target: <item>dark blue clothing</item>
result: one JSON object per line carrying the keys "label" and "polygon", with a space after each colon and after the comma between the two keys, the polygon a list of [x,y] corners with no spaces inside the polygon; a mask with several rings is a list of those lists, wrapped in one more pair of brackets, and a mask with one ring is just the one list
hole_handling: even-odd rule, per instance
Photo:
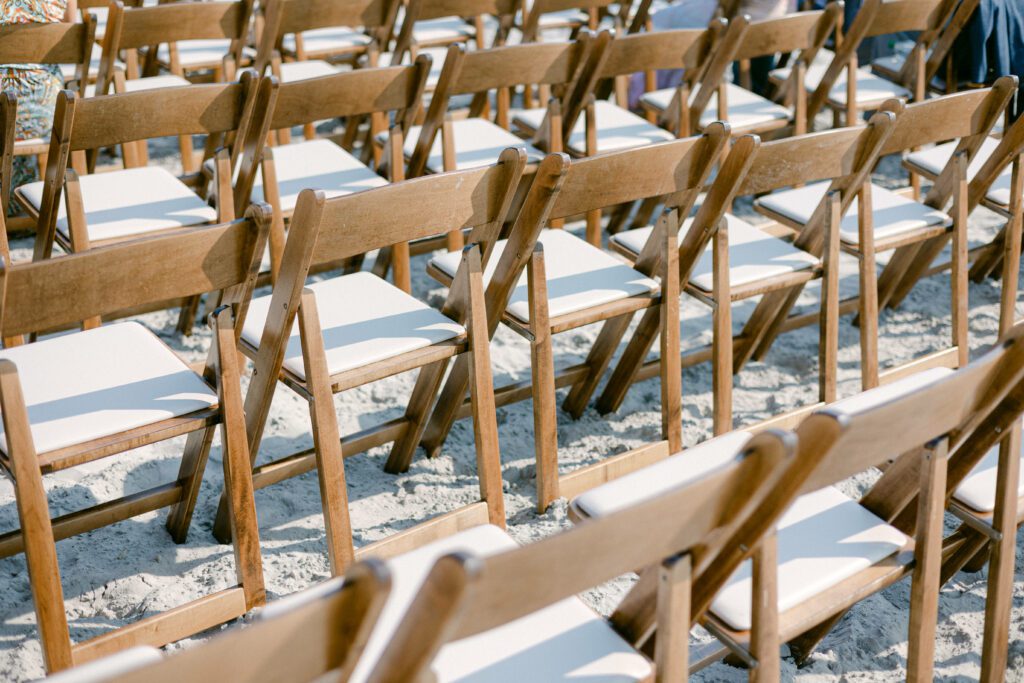
{"label": "dark blue clothing", "polygon": [[[954,62],[959,79],[966,82],[990,84],[1001,76],[1014,75],[1024,82],[1024,0],[982,0],[978,8],[959,37],[953,53]],[[1016,111],[1019,116],[1024,106],[1024,97],[1018,96]]]}

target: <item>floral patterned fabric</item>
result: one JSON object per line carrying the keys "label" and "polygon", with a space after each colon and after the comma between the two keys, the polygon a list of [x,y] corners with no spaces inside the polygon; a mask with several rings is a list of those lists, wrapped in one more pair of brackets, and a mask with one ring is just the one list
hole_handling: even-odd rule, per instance
{"label": "floral patterned fabric", "polygon": [[[14,93],[17,98],[18,110],[15,132],[16,140],[23,140],[39,137],[48,138],[52,124],[53,112],[57,95],[64,85],[58,66],[52,65],[0,64],[0,89]],[[47,23],[63,21],[66,9],[66,0],[0,0],[0,24]],[[14,161],[12,186],[15,187],[34,180],[37,176],[35,159],[19,155]]]}

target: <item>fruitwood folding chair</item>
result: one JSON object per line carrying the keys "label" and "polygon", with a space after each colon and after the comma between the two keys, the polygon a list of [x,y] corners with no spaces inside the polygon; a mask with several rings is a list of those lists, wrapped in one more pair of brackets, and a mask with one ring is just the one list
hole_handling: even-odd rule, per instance
{"label": "fruitwood folding chair", "polygon": [[[953,240],[951,291],[952,337],[950,347],[885,371],[889,377],[938,365],[957,368],[967,361],[967,226],[970,207],[967,168],[968,150],[980,145],[1012,96],[1011,79],[1007,79],[999,88],[932,99],[906,106],[896,100],[888,101],[881,109],[897,113],[897,122],[891,137],[882,148],[880,156],[906,152],[924,145],[953,138],[966,139],[965,148],[944,167],[941,178],[922,203],[873,183],[864,183],[856,202],[850,205],[840,230],[840,249],[858,258],[860,290],[857,307],[861,341],[862,367],[862,388],[869,389],[881,383],[878,354],[879,279],[876,268],[876,253],[912,248],[934,256],[936,252],[926,246]],[[813,212],[812,208],[826,191],[825,184],[812,184],[802,188],[784,191],[757,200],[754,208],[803,234]],[[899,276],[903,263],[890,269],[889,276]],[[949,213],[944,213],[950,201],[953,205]],[[870,211],[861,211],[860,206],[871,207]]]}
{"label": "fruitwood folding chair", "polygon": [[[58,97],[49,149],[49,161],[44,180],[19,187],[14,194],[20,204],[38,223],[34,258],[49,258],[55,242],[68,251],[81,252],[95,246],[193,225],[233,219],[235,207],[246,208],[256,166],[267,132],[267,122],[277,88],[273,79],[257,79],[251,74],[244,74],[241,83],[200,85],[85,98],[64,90]],[[235,136],[231,148],[216,151],[217,179],[212,195],[218,205],[216,210],[195,192],[200,177],[180,179],[161,167],[138,166],[132,152],[133,143],[158,137],[206,134],[208,156],[229,135]],[[84,173],[94,169],[96,150],[122,144],[126,168],[99,173]],[[238,166],[238,180],[232,184],[232,166]],[[79,163],[88,152],[88,163]]]}
{"label": "fruitwood folding chair", "polygon": [[[273,207],[274,217],[270,243],[270,269],[275,277],[280,268],[285,238],[285,222],[292,218],[301,190],[320,189],[328,199],[388,183],[379,173],[385,173],[394,181],[403,179],[405,166],[400,152],[419,108],[430,68],[430,57],[422,56],[411,66],[363,69],[297,81],[280,86],[275,107],[269,122],[271,130],[285,129],[335,117],[345,118],[352,125],[365,115],[370,115],[371,134],[383,133],[389,140],[383,154],[378,151],[374,164],[376,172],[368,167],[368,147],[360,160],[331,140],[320,138],[265,148],[259,172],[254,181],[254,197],[268,202]],[[408,246],[400,243],[392,249],[388,261],[393,266],[396,285],[407,293],[411,291]],[[392,115],[395,122],[388,131]]]}
{"label": "fruitwood folding chair", "polygon": [[[781,477],[792,460],[794,445],[791,433],[764,433],[663,490],[662,494],[522,547],[499,527],[480,526],[388,561],[397,585],[366,648],[365,664],[379,661],[365,680],[506,681],[603,680],[629,682],[686,680],[691,596],[699,595],[702,582],[731,552],[721,544],[722,534],[740,522],[771,520],[788,501],[771,499]],[[655,587],[657,607],[630,619],[603,619],[576,595],[642,567],[660,578]],[[655,622],[659,633],[652,660],[639,650],[647,632],[634,628],[644,616]]]}
{"label": "fruitwood folding chair", "polygon": [[[190,297],[210,290],[223,290],[224,305],[211,316],[215,342],[204,367],[193,370],[156,336],[135,322],[126,322],[54,337],[0,351],[0,400],[5,438],[1,439],[0,466],[13,480],[21,529],[0,535],[0,557],[25,552],[46,669],[53,672],[139,643],[161,646],[236,618],[265,600],[254,503],[244,425],[236,343],[256,277],[269,226],[269,209],[253,207],[244,219],[101,248],[46,261],[5,266],[1,277],[3,339],[10,340],[151,303]],[[170,506],[167,528],[175,542],[185,542],[215,430],[220,426],[230,525],[238,585],[80,643],[71,643],[65,612],[55,541]],[[178,476],[172,482],[51,519],[42,476],[186,434],[187,440]]]}
{"label": "fruitwood folding chair", "polygon": [[[680,371],[678,363],[668,362],[662,368],[662,439],[565,475],[558,473],[556,387],[572,386],[563,408],[578,418],[636,312],[645,310],[645,318],[660,334],[664,357],[678,359],[678,278],[665,276],[676,271],[676,216],[688,214],[728,139],[728,128],[720,124],[703,136],[607,154],[574,162],[567,171],[548,214],[526,202],[520,216],[539,217],[527,252],[521,243],[498,241],[487,263],[487,271],[514,275],[502,296],[488,300],[488,318],[492,336],[499,321],[531,343],[531,382],[496,389],[499,405],[532,398],[537,469],[537,510],[544,511],[551,502],[668,455],[681,447]],[[540,230],[545,221],[587,214],[591,233],[598,227],[602,207],[667,195],[669,210],[659,219],[634,267],[561,229]],[[465,361],[456,361],[423,437],[423,445],[429,455],[438,452],[459,413],[467,387],[469,368]],[[584,363],[555,371],[551,336],[598,322],[605,323]],[[457,261],[449,254],[432,259],[427,272],[444,283],[452,282]],[[504,268],[506,263],[519,261],[515,272]]]}
{"label": "fruitwood folding chair", "polygon": [[[978,425],[1005,408],[1000,405],[1008,387],[1019,387],[1024,374],[1024,335],[1019,330],[1015,338],[960,371],[934,368],[819,409],[797,427],[798,456],[784,478],[785,489],[801,495],[775,525],[777,530],[755,543],[727,543],[737,553],[753,556],[753,561],[736,571],[729,569],[718,586],[711,581],[704,605],[695,597],[693,607],[695,618],[708,608],[702,624],[722,641],[728,650],[753,668],[751,679],[778,680],[780,645],[838,614],[868,596],[912,574],[907,680],[932,681],[940,569],[943,558],[943,514],[948,474],[954,476],[957,444]],[[736,431],[579,497],[570,509],[588,521],[612,516],[610,510],[641,503],[717,456],[710,444],[721,442],[738,449],[751,435]],[[858,501],[840,492],[834,485],[869,468],[893,462],[878,485]],[[698,648],[693,660],[702,665],[724,654],[722,647]],[[899,521],[893,511],[909,517]]]}
{"label": "fruitwood folding chair", "polygon": [[[892,114],[876,116],[866,128],[846,128],[760,144],[755,135],[737,139],[695,217],[682,224],[678,260],[683,291],[712,308],[712,371],[714,434],[732,430],[732,391],[734,360],[731,302],[802,288],[809,280],[822,279],[822,303],[817,318],[820,331],[819,360],[819,402],[835,400],[838,342],[838,255],[841,210],[852,203],[874,164],[881,147],[893,130]],[[815,229],[804,232],[791,244],[728,213],[735,197],[756,194],[826,178],[829,189],[813,208]],[[607,413],[619,409],[631,384],[659,372],[660,358],[644,362],[657,333],[647,315],[636,330],[597,403],[598,412]],[[631,260],[638,259],[650,227],[616,234],[609,242],[614,249]],[[815,408],[814,404],[774,418],[778,424],[792,423]],[[689,352],[690,364],[707,358],[706,354]]]}
{"label": "fruitwood folding chair", "polygon": [[[316,468],[318,474],[332,573],[340,573],[357,555],[394,553],[466,526],[487,522],[504,525],[501,475],[479,252],[476,248],[463,252],[455,286],[440,311],[434,310],[372,273],[359,272],[323,280],[305,287],[309,269],[441,231],[471,227],[488,232],[504,223],[525,164],[523,153],[512,149],[493,167],[421,178],[326,200],[322,192],[307,190],[300,195],[273,294],[254,299],[240,337],[242,350],[256,363],[245,403],[251,454],[257,454],[273,396],[279,381],[308,400],[315,447],[254,468],[254,484],[257,489]],[[474,426],[481,500],[354,551],[342,458],[393,442],[387,470],[395,473],[394,462],[410,460],[445,372],[453,356],[471,364]],[[345,436],[340,435],[333,394],[418,368],[419,373],[404,416]],[[219,539],[227,537],[227,508],[223,499],[214,530]]]}
{"label": "fruitwood folding chair", "polygon": [[[575,39],[584,28],[596,32],[601,26],[601,18],[608,17],[614,20],[614,28],[618,33],[623,27],[622,15],[624,10],[627,14],[632,4],[631,0],[617,3],[612,0],[527,0],[522,10],[522,18],[518,25],[522,35],[522,42],[541,42],[545,31],[569,30],[569,40]],[[614,8],[615,13],[609,13]]]}
{"label": "fruitwood folding chair", "polygon": [[[497,47],[505,43],[515,15],[521,4],[521,0],[409,0],[396,36],[390,64],[404,63],[425,51],[440,64],[446,48],[454,45],[473,46],[480,51],[488,47],[485,42],[485,18],[492,17],[497,23],[495,34],[491,47]],[[432,89],[436,82],[437,73],[428,86]]]}
{"label": "fruitwood folding chair", "polygon": [[[589,69],[594,71],[599,82],[615,79],[659,68],[679,68],[707,53],[706,63],[700,62],[701,84],[689,99],[687,81],[671,92],[670,98],[680,96],[679,102],[689,102],[688,114],[677,116],[680,122],[692,115],[698,118],[717,88],[724,71],[731,62],[731,56],[746,27],[746,20],[740,19],[729,25],[711,50],[706,47],[713,39],[712,28],[708,32],[691,30],[641,33],[612,39],[605,50],[591,52]],[[630,111],[622,100],[615,104],[604,99],[587,98],[582,115],[573,122],[564,121],[565,151],[577,157],[640,146],[673,139],[676,135]],[[543,117],[543,111],[525,110],[513,117],[513,123],[522,130],[531,133],[537,131]],[[696,134],[696,126],[675,128],[680,136]]]}
{"label": "fruitwood folding chair", "polygon": [[[37,23],[15,24],[0,26],[0,64],[18,64],[74,65],[72,88],[79,91],[87,76],[92,56],[95,32],[95,22],[90,15],[84,14],[81,23],[57,23],[45,24]],[[0,113],[4,134],[2,144],[3,165],[0,169],[0,204],[6,217],[12,191],[12,162],[14,156],[35,156],[39,161],[41,174],[45,171],[49,145],[42,137],[15,141],[14,136],[17,113],[16,98],[10,93],[4,93],[0,102]]]}
{"label": "fruitwood folding chair", "polygon": [[[941,10],[930,17],[928,28],[918,37],[910,54],[897,53],[873,60],[870,65],[873,72],[893,82],[902,84],[915,83],[915,79],[922,79],[928,90],[940,94],[951,94],[957,91],[958,83],[955,65],[950,56],[954,44],[980,3],[980,0],[955,0],[941,5]],[[923,66],[915,52],[924,50],[926,56]],[[913,70],[922,68],[925,72],[914,74]]]}
{"label": "fruitwood folding chair", "polygon": [[391,588],[391,574],[381,561],[369,559],[352,567],[346,574],[271,603],[260,612],[252,624],[218,634],[206,642],[163,657],[156,649],[140,647],[61,673],[46,680],[53,683],[175,683],[184,680],[228,680],[243,683],[314,683],[329,675],[333,680],[349,681],[372,630],[377,624]]}
{"label": "fruitwood folding chair", "polygon": [[[340,3],[333,0],[270,0],[262,5],[264,22],[254,63],[256,72],[263,75],[269,70],[283,83],[337,73],[339,68],[324,58],[348,54],[350,50],[342,50],[335,44],[339,41],[352,45],[352,52],[358,54],[372,49],[383,50],[399,9],[397,0],[358,0]],[[322,39],[326,44],[312,52],[300,52],[297,56],[306,58],[295,61],[281,61],[289,45],[288,36],[310,36]],[[360,32],[351,27],[361,27],[370,41],[354,35]],[[308,44],[300,37],[304,51]],[[376,45],[378,40],[384,40],[385,44]],[[298,43],[290,43],[298,49]]]}
{"label": "fruitwood folding chair", "polygon": [[[252,10],[252,0],[241,0],[237,2],[178,2],[150,7],[127,8],[118,0],[111,3],[96,86],[94,94],[120,93],[190,85],[186,77],[186,67],[193,68],[194,63],[184,56],[196,57],[201,50],[220,53],[221,66],[217,67],[213,80],[224,82],[235,80],[236,68],[242,57],[241,50],[247,38]],[[169,74],[142,75],[150,70],[139,66],[139,51],[156,45],[170,45]],[[181,136],[179,140],[184,174],[192,173],[199,169],[194,154],[191,136]],[[146,144],[139,144],[137,153],[141,164],[148,159]],[[118,57],[124,51],[128,51],[127,69],[118,68]],[[222,43],[221,50],[209,43]]]}
{"label": "fruitwood folding chair", "polygon": [[[957,0],[865,0],[844,35],[830,63],[811,65],[807,70],[805,81],[809,97],[807,104],[807,121],[813,122],[818,113],[825,108],[832,110],[835,128],[841,124],[854,125],[861,120],[862,113],[872,111],[889,99],[922,101],[926,94],[926,83],[923,78],[927,47],[915,49],[908,73],[909,80],[895,83],[877,75],[868,67],[858,68],[857,49],[864,39],[897,32],[916,31],[926,37],[931,35],[931,30],[946,15],[944,8]],[[771,80],[780,83],[791,77],[791,67],[782,67],[770,73]]]}

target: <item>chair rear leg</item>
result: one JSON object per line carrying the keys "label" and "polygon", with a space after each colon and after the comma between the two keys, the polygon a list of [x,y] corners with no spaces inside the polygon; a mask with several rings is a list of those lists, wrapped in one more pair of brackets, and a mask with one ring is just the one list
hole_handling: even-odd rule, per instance
{"label": "chair rear leg", "polygon": [[580,418],[620,343],[633,317],[632,312],[605,322],[586,359],[587,373],[585,377],[573,385],[562,407],[575,419]]}
{"label": "chair rear leg", "polygon": [[440,387],[448,361],[443,360],[421,368],[408,403],[405,415],[407,426],[404,433],[394,443],[385,466],[385,471],[394,474],[402,473],[408,470],[427,423],[432,405]]}
{"label": "chair rear leg", "polygon": [[[205,429],[192,432],[188,435],[182,460],[179,468],[178,481],[184,482],[181,498],[171,507],[166,527],[175,543],[182,543],[186,542],[191,520],[193,515],[216,427],[212,426]],[[225,537],[217,536],[221,542],[230,542],[230,528]]]}
{"label": "chair rear leg", "polygon": [[441,392],[424,430],[421,443],[428,457],[437,457],[457,417],[468,390],[471,366],[467,356],[461,355],[456,358],[448,377],[443,386]]}
{"label": "chair rear leg", "polygon": [[660,331],[660,313],[656,306],[645,310],[636,330],[635,330],[595,406],[598,412],[603,415],[617,411],[621,406],[627,393]]}

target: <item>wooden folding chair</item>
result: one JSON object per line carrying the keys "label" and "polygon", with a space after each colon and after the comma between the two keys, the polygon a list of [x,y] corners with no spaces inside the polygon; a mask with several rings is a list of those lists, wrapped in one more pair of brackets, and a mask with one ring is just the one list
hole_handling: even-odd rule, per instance
{"label": "wooden folding chair", "polygon": [[[235,70],[249,62],[250,54],[245,50],[248,46],[253,13],[253,0],[237,0],[242,6],[241,15],[226,16],[218,20],[216,10],[207,10],[207,18],[192,25],[190,30],[185,29],[190,14],[199,14],[182,9],[180,18],[175,18],[169,13],[158,18],[160,22],[182,22],[181,29],[188,37],[173,41],[154,43],[151,50],[146,50],[145,59],[142,63],[143,76],[153,76],[161,69],[182,77],[192,82],[225,82],[235,79]],[[173,0],[159,0],[158,4],[180,4]],[[204,4],[210,4],[210,0],[199,0]],[[137,6],[142,7],[143,3],[137,0]],[[153,15],[152,19],[157,20],[158,15]]]}
{"label": "wooden folding chair", "polygon": [[[938,367],[820,408],[797,427],[798,456],[782,480],[783,491],[802,494],[775,525],[777,529],[758,542],[744,543],[740,536],[723,543],[736,554],[753,555],[752,563],[739,569],[727,568],[708,580],[692,605],[695,618],[709,608],[701,623],[726,646],[699,647],[693,658],[699,667],[730,651],[752,668],[751,679],[778,680],[780,645],[826,620],[830,623],[855,603],[912,573],[907,680],[932,681],[940,569],[943,558],[943,514],[948,476],[955,477],[958,443],[994,413],[1011,409],[1004,404],[1008,388],[1019,387],[1024,374],[1024,331],[1018,330],[1014,338],[976,362],[956,372]],[[614,510],[639,504],[673,486],[695,468],[717,461],[716,442],[739,449],[752,436],[739,432],[725,435],[578,498],[570,509],[585,520],[611,518]],[[833,485],[870,468],[893,462],[880,483],[858,502],[839,491]],[[649,598],[646,613],[654,612]]]}
{"label": "wooden folding chair", "polygon": [[[258,74],[271,72],[283,83],[337,73],[340,69],[325,58],[339,55],[346,56],[350,51],[327,46],[309,52],[305,41],[300,37],[304,50],[297,53],[297,61],[283,61],[282,57],[291,43],[298,50],[298,42],[290,43],[297,36],[319,36],[332,46],[342,33],[348,36],[353,27],[360,27],[371,40],[365,41],[347,38],[347,42],[360,43],[352,48],[357,53],[386,48],[386,44],[377,45],[377,40],[386,39],[394,23],[398,8],[397,0],[357,0],[341,3],[330,0],[270,0],[263,4],[263,24],[253,65]],[[312,33],[323,29],[321,34]]]}
{"label": "wooden folding chair", "polygon": [[[851,204],[893,126],[891,116],[879,116],[865,128],[847,128],[761,144],[755,135],[738,138],[694,218],[682,224],[679,251],[681,287],[688,294],[711,307],[713,340],[711,349],[714,434],[723,434],[733,428],[732,407],[733,361],[732,302],[799,287],[814,279],[822,279],[822,301],[818,318],[821,340],[819,347],[819,402],[835,400],[838,344],[838,251],[842,208]],[[811,233],[806,233],[791,244],[728,213],[735,197],[770,192],[779,188],[824,179],[831,188],[814,209],[819,245],[812,244]],[[602,414],[619,409],[631,383],[658,371],[659,360],[645,361],[656,333],[651,321],[641,322],[609,380],[596,406]],[[639,258],[651,227],[618,233],[609,241],[615,250],[634,261]],[[813,404],[774,418],[778,424],[790,423],[814,409]],[[690,353],[691,363],[707,356]]]}
{"label": "wooden folding chair", "polygon": [[[879,156],[902,153],[927,144],[952,138],[964,138],[966,146],[946,166],[935,186],[922,203],[873,183],[864,183],[856,203],[850,205],[840,231],[840,248],[859,259],[860,291],[857,304],[862,360],[862,387],[868,390],[882,381],[878,358],[879,279],[876,268],[876,253],[904,249],[896,265],[889,269],[889,276],[899,277],[906,266],[903,258],[920,251],[933,257],[937,253],[929,246],[953,240],[951,293],[952,337],[949,347],[903,365],[887,369],[884,374],[892,376],[937,365],[957,368],[967,361],[967,220],[970,207],[967,169],[969,150],[980,146],[1012,96],[1012,79],[1007,79],[996,89],[957,94],[905,106],[895,99],[885,103],[881,109],[897,113],[897,123],[891,138],[884,145]],[[825,184],[812,184],[802,188],[780,192],[756,200],[755,209],[803,234],[814,207],[826,190]],[[944,212],[951,201],[952,206],[948,214]]]}
{"label": "wooden folding chair", "polygon": [[[532,680],[685,681],[688,667],[687,646],[692,600],[706,576],[723,561],[722,534],[738,523],[756,520],[756,512],[768,525],[788,501],[771,499],[780,477],[793,459],[792,434],[764,433],[741,448],[734,448],[647,500],[522,547],[497,526],[476,527],[388,562],[397,587],[384,610],[404,613],[402,620],[381,620],[366,646],[366,665],[380,659],[365,680],[381,681]],[[653,583],[641,582],[655,591],[657,607],[623,619],[604,620],[576,596],[611,579],[643,569],[659,578]],[[651,660],[639,651],[648,631],[637,626],[648,616],[660,635]]]}
{"label": "wooden folding chair", "polygon": [[[409,159],[407,172],[410,177],[458,169],[467,169],[493,164],[504,148],[513,147],[524,149],[529,163],[536,164],[548,150],[558,152],[563,142],[563,122],[577,120],[582,93],[593,87],[592,71],[586,69],[593,50],[602,50],[608,39],[607,33],[594,38],[585,32],[575,42],[515,45],[468,53],[459,46],[450,47],[422,126],[413,126],[405,140],[405,156]],[[532,141],[523,140],[509,131],[513,91],[519,85],[538,85],[552,93],[546,108],[537,109],[543,121]],[[448,112],[451,99],[461,95],[473,95],[474,99],[466,118],[452,119]],[[489,97],[495,92],[494,122],[487,117]],[[385,139],[378,135],[378,144]]]}
{"label": "wooden folding chair", "polygon": [[[522,0],[409,0],[405,7],[405,12],[395,39],[390,64],[404,63],[426,50],[439,64],[446,48],[453,45],[472,46],[479,50],[504,45]],[[485,20],[488,16],[497,22],[494,39],[490,47],[485,43]],[[434,85],[436,79],[432,79],[430,86]]]}
{"label": "wooden folding chair", "polygon": [[[942,6],[942,11],[933,15],[926,30],[918,37],[910,54],[906,55],[898,53],[871,61],[871,70],[886,79],[901,84],[914,83],[916,78],[922,78],[928,91],[940,94],[951,94],[957,91],[958,83],[955,65],[950,57],[954,44],[980,3],[980,0],[960,0],[947,3]],[[911,73],[911,69],[920,69],[922,65],[915,54],[915,50],[925,50],[924,75]]]}
{"label": "wooden folding chair", "polygon": [[363,648],[380,618],[391,588],[390,573],[382,561],[370,559],[353,566],[346,574],[269,604],[250,625],[216,635],[207,642],[164,657],[155,649],[139,647],[56,675],[46,680],[58,683],[174,683],[184,680],[212,680],[216,678],[244,683],[310,683],[321,680],[327,675],[337,681],[348,681],[362,656]]}
{"label": "wooden folding chair", "polygon": [[[696,126],[683,126],[692,114],[698,118],[717,88],[724,71],[731,62],[731,55],[746,29],[746,21],[741,19],[734,22],[724,29],[724,35],[709,48],[716,29],[639,33],[611,40],[606,50],[591,52],[589,68],[599,81],[620,80],[636,73],[650,74],[652,70],[660,68],[680,68],[696,61],[701,75],[701,84],[690,99],[689,92],[690,83],[685,76],[681,87],[667,90],[669,99],[677,103],[673,115],[666,116],[667,122],[676,124],[673,130],[681,137],[696,133]],[[618,87],[617,104],[589,96],[584,102],[583,114],[573,122],[564,121],[565,150],[573,156],[579,157],[650,144],[673,139],[676,135],[630,111],[624,99],[626,88]],[[513,123],[528,134],[537,131],[544,113],[536,110],[525,110],[513,117]],[[686,114],[680,114],[680,109],[687,109]]]}
{"label": "wooden folding chair", "polygon": [[[112,0],[110,7],[97,80],[95,88],[87,88],[87,95],[130,92],[191,85],[186,78],[186,66],[193,70],[200,50],[216,52],[220,49],[211,43],[231,48],[221,53],[221,66],[214,69],[213,80],[225,83],[234,80],[248,33],[252,10],[252,0],[240,0],[236,2],[178,2],[150,7],[127,8],[118,0]],[[147,75],[153,67],[139,64],[139,51],[157,45],[170,45],[169,74]],[[191,136],[181,136],[179,140],[184,174],[193,173],[199,169],[195,158]],[[145,143],[138,145],[139,162],[145,164],[148,157]],[[118,59],[123,51],[127,53],[126,69],[119,68]]]}
{"label": "wooden folding chair", "polygon": [[[34,259],[49,258],[55,242],[68,251],[80,252],[99,245],[189,226],[233,219],[235,208],[246,208],[256,166],[267,132],[267,121],[274,102],[277,82],[245,74],[240,83],[199,85],[84,98],[65,91],[58,96],[49,151],[49,161],[44,180],[17,188],[15,196],[21,206],[38,222]],[[222,147],[216,154],[217,176],[212,196],[218,207],[214,209],[194,191],[202,184],[200,176],[180,179],[161,167],[137,165],[132,143],[158,137],[207,134],[207,154],[212,158],[214,149],[229,135],[235,137],[230,149]],[[125,169],[86,174],[85,170],[94,170],[96,153],[100,148],[123,145]],[[238,167],[238,178],[233,182],[232,167]]]}
{"label": "wooden folding chair", "polygon": [[[269,209],[253,207],[244,219],[101,248],[46,261],[5,266],[1,279],[3,339],[10,341],[145,304],[179,299],[222,289],[224,306],[211,315],[215,342],[203,369],[193,370],[153,334],[136,323],[122,323],[50,338],[0,351],[0,404],[4,433],[0,466],[13,480],[21,529],[0,535],[0,557],[25,552],[40,638],[47,670],[57,671],[139,643],[161,646],[235,618],[265,601],[252,483],[249,476],[236,343],[256,277],[269,226]],[[55,541],[171,506],[167,527],[175,542],[185,542],[214,433],[220,426],[230,525],[238,585],[80,643],[71,643],[64,607]],[[186,434],[187,440],[178,476],[172,482],[51,519],[41,476]]]}
{"label": "wooden folding chair", "polygon": [[[622,29],[623,23],[621,18],[624,12],[628,14],[632,1],[628,0],[618,3],[613,0],[527,0],[522,9],[522,19],[517,23],[522,36],[522,42],[542,42],[544,32],[569,30],[569,40],[575,39],[584,28],[596,32],[601,26],[601,20],[605,17],[613,18],[614,23],[613,27],[617,32]],[[610,14],[608,8],[613,5],[618,5],[616,13]]]}
{"label": "wooden folding chair", "polygon": [[[301,191],[305,189],[321,190],[328,199],[387,184],[382,172],[395,181],[404,179],[403,143],[419,110],[430,67],[429,57],[423,56],[413,66],[361,69],[287,83],[281,86],[269,125],[273,131],[341,116],[354,126],[362,116],[370,116],[370,134],[383,133],[389,140],[382,155],[379,149],[373,162],[377,172],[369,168],[368,146],[360,160],[330,139],[313,139],[264,149],[260,170],[254,181],[254,197],[268,202],[273,207],[274,217],[270,243],[270,269],[274,276],[279,273],[285,238],[285,222],[291,220]],[[408,246],[403,243],[392,247],[387,262],[394,268],[395,284],[407,293],[411,291]],[[382,265],[385,259],[382,254],[378,259]],[[395,124],[388,130],[392,116]]]}
{"label": "wooden folding chair", "polygon": [[[95,23],[91,15],[84,14],[81,23],[57,23],[45,24],[37,23],[15,24],[0,26],[0,64],[18,64],[74,65],[72,89],[81,91],[91,64],[95,32]],[[1,151],[3,162],[0,172],[0,204],[6,217],[12,192],[12,162],[14,156],[35,156],[39,161],[41,174],[45,171],[49,145],[42,137],[15,141],[16,103],[14,96],[6,92],[0,102],[0,116],[4,133]]]}
{"label": "wooden folding chair", "polygon": [[[524,153],[510,149],[496,167],[431,176],[326,200],[322,192],[304,191],[299,198],[273,294],[252,300],[249,319],[241,334],[242,349],[256,364],[245,401],[250,448],[255,459],[275,390],[279,381],[308,400],[315,447],[254,468],[254,486],[260,488],[315,468],[318,472],[331,569],[337,575],[358,555],[394,553],[470,525],[487,522],[505,524],[500,465],[479,250],[464,251],[454,286],[441,311],[434,310],[373,274],[359,271],[304,286],[310,268],[443,231],[471,227],[488,233],[503,225],[525,166]],[[470,362],[472,376],[472,400],[481,500],[354,551],[342,458],[393,441],[387,470],[395,472],[394,461],[409,463],[450,360],[453,356]],[[404,416],[341,437],[332,395],[416,368],[420,370]],[[214,528],[218,538],[227,538],[227,508],[223,499]],[[547,166],[559,166],[557,156]],[[551,173],[544,167],[538,177]]]}
{"label": "wooden folding chair", "polygon": [[[927,48],[920,40],[933,35],[932,29],[939,26],[943,17],[948,16],[946,7],[957,0],[865,0],[847,29],[829,63],[812,65],[806,70],[805,83],[809,95],[807,103],[807,121],[812,124],[819,112],[826,108],[833,112],[833,126],[857,124],[864,112],[873,111],[889,99],[922,101],[926,94],[926,82],[923,77]],[[908,80],[895,83],[873,73],[869,67],[858,68],[857,49],[864,39],[906,30],[920,32],[919,40],[906,69]],[[782,67],[771,72],[770,78],[779,85],[791,77],[791,67]]]}
{"label": "wooden folding chair", "polygon": [[[540,216],[528,252],[521,243],[496,242],[487,265],[497,261],[497,273],[513,273],[503,297],[488,301],[488,320],[493,333],[500,322],[530,341],[532,381],[496,389],[499,405],[532,398],[537,469],[537,509],[542,512],[559,496],[568,496],[672,453],[681,447],[680,369],[672,359],[662,367],[662,439],[562,476],[558,473],[556,387],[572,386],[563,408],[578,418],[636,312],[641,310],[660,337],[665,358],[678,359],[678,279],[665,276],[676,271],[676,215],[687,215],[728,139],[728,129],[720,124],[703,136],[608,154],[574,162],[567,171],[547,220],[587,214],[590,233],[599,228],[601,208],[653,197],[669,196],[668,209],[650,235],[641,257],[632,268],[584,240],[560,229],[540,230],[546,218],[538,208],[525,203],[521,215]],[[457,361],[440,397],[422,441],[428,454],[436,454],[460,413],[470,373],[466,361]],[[605,323],[584,363],[555,372],[551,336],[598,322]],[[451,283],[457,263],[450,253],[431,260],[427,272],[444,283]],[[505,269],[505,264],[516,264],[517,270]]]}

